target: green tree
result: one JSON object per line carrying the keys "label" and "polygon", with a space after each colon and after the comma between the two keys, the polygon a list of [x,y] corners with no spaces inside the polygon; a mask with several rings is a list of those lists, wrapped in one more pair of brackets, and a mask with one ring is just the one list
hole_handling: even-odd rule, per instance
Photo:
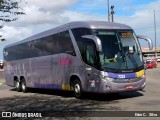
{"label": "green tree", "polygon": [[[0,21],[5,22],[12,22],[17,20],[19,15],[23,15],[25,14],[22,9],[21,7],[20,9],[19,3],[23,1],[19,0],[20,1],[9,0],[0,0]],[[5,41],[5,39],[1,36],[3,35],[0,35],[0,39],[1,41]],[[3,25],[0,25],[0,29],[4,28],[3,27]]]}

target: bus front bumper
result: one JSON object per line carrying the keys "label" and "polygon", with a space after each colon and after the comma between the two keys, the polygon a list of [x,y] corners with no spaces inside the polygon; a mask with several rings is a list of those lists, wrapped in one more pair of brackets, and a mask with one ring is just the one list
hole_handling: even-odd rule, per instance
{"label": "bus front bumper", "polygon": [[[143,78],[139,79],[140,80],[134,82],[131,80],[126,80],[129,82],[116,82],[104,80],[102,80],[99,90],[100,93],[115,93],[127,91],[135,91],[142,90],[144,89],[146,84],[146,79],[144,78]],[[119,79],[118,81],[120,81]]]}

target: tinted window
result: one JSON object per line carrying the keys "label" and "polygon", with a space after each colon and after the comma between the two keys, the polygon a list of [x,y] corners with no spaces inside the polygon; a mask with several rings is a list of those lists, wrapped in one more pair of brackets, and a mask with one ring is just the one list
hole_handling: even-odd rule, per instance
{"label": "tinted window", "polygon": [[31,57],[30,56],[29,49],[30,51],[29,46],[27,43],[22,43],[24,44],[17,45],[16,48],[16,59],[23,59]]}
{"label": "tinted window", "polygon": [[64,32],[63,32],[52,35],[46,38],[45,37],[46,46],[45,50],[46,54],[50,54],[48,55],[62,53],[67,53],[73,55],[72,53],[74,53],[74,50],[72,42],[68,31]]}
{"label": "tinted window", "polygon": [[30,51],[31,57],[37,57],[45,55],[44,54],[44,49],[45,47],[43,38],[41,39],[35,40],[30,43]]}
{"label": "tinted window", "polygon": [[77,29],[72,29],[73,34],[78,45],[79,49],[81,53],[81,55],[84,61],[85,59],[85,53],[84,55],[85,51],[84,44],[87,42],[92,42],[94,41],[87,39],[81,37],[84,35],[91,35],[92,33],[92,31],[90,29],[86,28],[75,28]]}
{"label": "tinted window", "polygon": [[78,41],[84,42],[82,36],[85,35],[92,35],[92,31],[90,29],[86,28],[75,28],[77,29],[72,29],[73,34],[77,42]]}
{"label": "tinted window", "polygon": [[65,53],[73,55],[72,53],[74,53],[74,50],[72,42],[68,31],[64,32],[63,32],[58,35],[58,44],[59,48],[58,46],[59,50],[59,53]]}
{"label": "tinted window", "polygon": [[21,44],[5,49],[4,54],[4,59],[7,60],[16,60],[28,58],[43,56],[48,55],[56,54],[61,53],[65,53],[73,55],[75,55],[74,48],[71,40],[70,35],[68,31],[64,32],[63,32],[52,35],[46,37],[31,41]]}
{"label": "tinted window", "polygon": [[15,60],[16,58],[16,47],[15,46],[5,49],[4,54],[4,59],[7,60]]}
{"label": "tinted window", "polygon": [[45,43],[45,53],[46,55],[50,55],[58,53],[58,42],[56,41],[58,41],[57,37],[58,39],[57,34],[49,36],[45,38],[44,37]]}
{"label": "tinted window", "polygon": [[94,45],[95,44],[87,44],[86,47],[86,62],[91,65],[95,65],[96,63],[96,55],[95,50],[96,52]]}

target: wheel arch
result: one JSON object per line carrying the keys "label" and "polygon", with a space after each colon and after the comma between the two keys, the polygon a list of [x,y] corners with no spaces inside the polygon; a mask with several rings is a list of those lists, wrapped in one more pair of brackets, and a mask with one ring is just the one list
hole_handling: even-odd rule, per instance
{"label": "wheel arch", "polygon": [[[74,74],[70,76],[70,82],[71,90],[73,90],[73,86],[74,82],[76,79],[80,80],[80,81],[82,85],[82,81],[80,76],[76,74]],[[82,88],[83,90],[83,87]]]}
{"label": "wheel arch", "polygon": [[20,80],[21,82],[24,78],[25,81],[25,77],[24,76],[20,76]]}
{"label": "wheel arch", "polygon": [[19,80],[17,76],[14,76],[13,80],[14,84],[13,82],[14,86],[16,85],[16,81],[20,81]]}

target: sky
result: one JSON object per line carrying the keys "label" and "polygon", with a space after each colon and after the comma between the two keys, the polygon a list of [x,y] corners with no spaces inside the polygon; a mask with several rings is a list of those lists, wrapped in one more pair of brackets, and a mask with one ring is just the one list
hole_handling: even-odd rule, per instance
{"label": "sky", "polygon": [[[20,4],[20,6],[26,14],[18,17],[20,18],[15,22],[7,23],[0,22],[0,25],[4,25],[4,29],[0,29],[0,34],[7,40],[4,42],[0,42],[0,59],[3,59],[2,51],[4,46],[24,39],[31,36],[44,31],[66,23],[74,21],[96,20],[99,21],[108,21],[108,9],[107,0],[26,0]],[[156,36],[157,46],[160,46],[160,0],[110,0],[110,5],[115,5],[114,10],[115,12],[114,17],[114,21],[120,23],[126,24],[132,27],[135,31],[137,35],[142,35],[147,36],[152,39],[153,43],[155,43],[154,19],[154,14],[153,10],[155,10],[156,24]],[[140,42],[142,46],[147,46],[148,44],[144,42]]]}

